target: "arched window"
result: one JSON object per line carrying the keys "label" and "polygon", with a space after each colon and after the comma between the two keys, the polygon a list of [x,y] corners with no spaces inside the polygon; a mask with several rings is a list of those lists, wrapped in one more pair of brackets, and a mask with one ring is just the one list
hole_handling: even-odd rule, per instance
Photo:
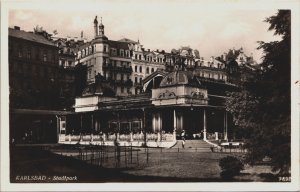
{"label": "arched window", "polygon": [[137,72],[137,66],[135,66],[135,72]]}
{"label": "arched window", "polygon": [[152,74],[154,72],[154,68],[152,68],[151,71]]}
{"label": "arched window", "polygon": [[147,67],[146,69],[146,73],[149,74],[149,68]]}
{"label": "arched window", "polygon": [[141,55],[139,55],[139,60],[141,60]]}
{"label": "arched window", "polygon": [[142,66],[140,66],[140,72],[142,72]]}

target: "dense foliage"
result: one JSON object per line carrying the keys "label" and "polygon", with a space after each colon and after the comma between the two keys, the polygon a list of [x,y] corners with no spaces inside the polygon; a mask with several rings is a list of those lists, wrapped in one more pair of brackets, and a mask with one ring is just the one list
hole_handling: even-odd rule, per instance
{"label": "dense foliage", "polygon": [[264,20],[270,24],[269,30],[275,30],[274,35],[279,35],[283,38],[279,41],[267,42],[259,42],[258,49],[262,49],[264,53],[260,67],[257,71],[253,71],[253,74],[245,81],[241,83],[241,90],[233,93],[228,93],[228,98],[226,102],[226,108],[233,116],[234,123],[238,129],[244,130],[244,137],[248,139],[246,146],[248,149],[247,159],[251,164],[261,160],[266,156],[271,157],[274,170],[280,170],[280,174],[288,174],[290,167],[290,159],[291,155],[290,146],[290,140],[291,126],[290,121],[291,111],[290,88],[291,52],[291,36],[290,31],[291,25],[290,23],[291,15],[289,10],[279,10],[277,14]]}
{"label": "dense foliage", "polygon": [[243,164],[238,158],[232,156],[228,156],[223,158],[219,160],[219,167],[220,165],[222,172],[221,170],[220,176],[224,179],[231,179],[235,176],[240,174],[240,171],[244,169],[244,165]]}

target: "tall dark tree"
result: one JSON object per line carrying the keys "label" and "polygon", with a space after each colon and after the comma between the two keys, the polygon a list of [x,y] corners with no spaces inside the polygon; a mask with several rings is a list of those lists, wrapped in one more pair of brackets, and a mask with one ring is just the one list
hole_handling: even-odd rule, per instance
{"label": "tall dark tree", "polygon": [[240,129],[244,130],[248,139],[246,145],[248,149],[247,159],[251,164],[261,159],[266,156],[272,157],[272,165],[274,170],[279,170],[281,174],[288,174],[291,162],[290,140],[291,126],[290,122],[291,110],[290,90],[291,50],[291,14],[289,10],[279,10],[276,15],[270,17],[264,20],[270,24],[269,30],[275,30],[274,35],[278,35],[282,37],[281,41],[265,42],[259,42],[259,49],[263,50],[264,54],[263,56],[260,70],[254,72],[249,79],[241,83],[241,91],[233,93],[228,93],[228,98],[226,102],[226,109],[232,113],[235,125]]}

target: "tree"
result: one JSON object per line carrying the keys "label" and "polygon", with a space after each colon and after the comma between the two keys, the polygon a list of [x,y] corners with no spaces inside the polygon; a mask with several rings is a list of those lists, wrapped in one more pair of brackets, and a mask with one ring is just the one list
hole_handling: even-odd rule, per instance
{"label": "tree", "polygon": [[240,91],[232,93],[228,93],[228,98],[226,101],[226,108],[232,114],[235,125],[240,129],[245,130],[248,138],[246,145],[248,151],[246,160],[252,164],[266,156],[271,157],[272,161],[273,170],[279,170],[281,174],[288,174],[291,162],[290,139],[291,126],[290,121],[290,105],[291,107],[290,92],[291,48],[291,25],[290,23],[291,15],[289,10],[279,10],[277,14],[266,19],[265,22],[270,23],[269,30],[275,30],[274,35],[279,35],[283,38],[279,41],[275,41],[266,43],[261,41],[258,48],[263,50],[264,54],[260,65],[261,69],[253,72],[249,78],[240,84]]}

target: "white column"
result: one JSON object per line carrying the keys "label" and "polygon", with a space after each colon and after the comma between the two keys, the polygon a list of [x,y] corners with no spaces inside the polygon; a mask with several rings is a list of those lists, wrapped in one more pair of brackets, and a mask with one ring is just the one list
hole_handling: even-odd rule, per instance
{"label": "white column", "polygon": [[130,140],[132,143],[133,139],[132,126],[132,122],[129,122],[130,136]]}
{"label": "white column", "polygon": [[176,136],[177,122],[176,115],[176,111],[174,108],[174,126],[173,135],[173,139],[176,140]]}
{"label": "white column", "polygon": [[227,122],[227,113],[225,110],[224,115],[224,139],[227,140],[228,140],[228,134],[227,125],[228,127]]}
{"label": "white column", "polygon": [[204,129],[203,134],[203,140],[207,140],[206,133],[207,129],[206,131],[207,126],[206,128],[207,125],[206,122],[207,124],[206,119],[206,111],[204,108],[203,112],[204,112],[203,118],[204,126],[203,124]]}
{"label": "white column", "polygon": [[159,123],[159,128],[158,135],[159,133],[158,137],[158,140],[161,141],[162,125],[162,115],[163,114],[159,113],[159,120],[158,125]]}
{"label": "white column", "polygon": [[156,122],[155,118],[155,114],[152,114],[152,130],[154,133],[156,128],[155,125],[155,120]]}
{"label": "white column", "polygon": [[92,133],[94,130],[94,121],[93,114],[91,114],[91,125]]}
{"label": "white column", "polygon": [[158,117],[158,130],[160,133],[161,129],[161,114],[159,112]]}

